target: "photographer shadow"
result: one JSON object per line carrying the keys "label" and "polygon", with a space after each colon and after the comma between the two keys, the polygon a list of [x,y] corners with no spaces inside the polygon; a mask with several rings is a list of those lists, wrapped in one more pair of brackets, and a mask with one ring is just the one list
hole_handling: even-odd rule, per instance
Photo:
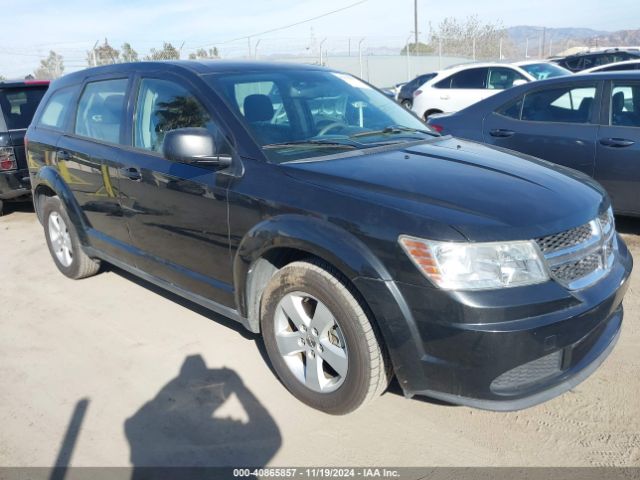
{"label": "photographer shadow", "polygon": [[[130,446],[131,462],[134,466],[132,478],[147,478],[149,467],[218,467],[265,466],[280,448],[282,441],[279,429],[274,420],[258,400],[246,387],[238,375],[232,369],[209,369],[200,355],[186,357],[178,376],[165,385],[154,398],[145,404],[132,416],[125,421],[124,430]],[[232,415],[223,413],[230,410]]]}

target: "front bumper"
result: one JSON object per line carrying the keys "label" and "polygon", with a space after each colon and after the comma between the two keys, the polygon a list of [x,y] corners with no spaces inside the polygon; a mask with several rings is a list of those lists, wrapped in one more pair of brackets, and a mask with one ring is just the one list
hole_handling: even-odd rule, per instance
{"label": "front bumper", "polygon": [[632,268],[632,259],[624,243],[619,239],[619,247],[613,267],[607,276],[584,290],[571,292],[552,281],[539,285],[488,292],[445,292],[438,289],[392,282],[378,282],[367,279],[356,279],[355,283],[369,302],[387,344],[398,380],[407,396],[424,395],[453,403],[491,410],[517,410],[543,402],[568,390],[589,376],[604,360],[613,348],[620,332],[623,314],[622,301],[628,285],[627,280]]}
{"label": "front bumper", "polygon": [[28,169],[20,169],[15,171],[5,172],[0,172],[0,200],[7,200],[31,194],[30,178]]}

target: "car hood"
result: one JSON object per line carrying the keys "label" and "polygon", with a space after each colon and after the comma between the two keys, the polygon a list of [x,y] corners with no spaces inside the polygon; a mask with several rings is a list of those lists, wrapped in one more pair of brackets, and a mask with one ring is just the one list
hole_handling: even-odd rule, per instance
{"label": "car hood", "polygon": [[[380,207],[395,210],[396,215],[417,216],[452,227],[471,241],[490,241],[512,239],[530,239],[568,229],[589,222],[609,201],[602,188],[593,180],[578,172],[518,153],[450,137],[443,137],[434,141],[383,151],[365,151],[360,155],[284,164],[287,173],[299,180],[376,204]],[[420,235],[420,232],[407,231],[403,233]]]}

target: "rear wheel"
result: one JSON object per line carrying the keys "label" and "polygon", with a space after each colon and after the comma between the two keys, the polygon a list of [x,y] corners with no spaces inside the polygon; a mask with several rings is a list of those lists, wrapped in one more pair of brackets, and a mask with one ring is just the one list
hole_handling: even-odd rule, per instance
{"label": "rear wheel", "polygon": [[261,307],[261,325],[266,349],[275,370],[283,384],[297,398],[314,408],[333,414],[345,414],[355,410],[379,396],[388,386],[390,375],[389,364],[375,330],[363,307],[336,271],[321,263],[295,262],[284,267],[274,276],[264,292]]}
{"label": "rear wheel", "polygon": [[47,197],[43,206],[43,222],[47,244],[55,264],[62,273],[73,280],[92,276],[98,272],[100,265],[99,261],[90,258],[83,252],[77,233],[73,224],[70,220],[62,203],[58,197]]}
{"label": "rear wheel", "polygon": [[412,106],[412,101],[407,99],[406,99],[401,102],[401,104],[402,106],[409,110],[411,110]]}

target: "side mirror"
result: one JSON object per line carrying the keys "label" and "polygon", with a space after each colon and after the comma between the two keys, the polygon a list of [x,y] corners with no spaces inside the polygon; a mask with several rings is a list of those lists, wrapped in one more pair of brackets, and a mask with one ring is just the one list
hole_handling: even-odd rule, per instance
{"label": "side mirror", "polygon": [[232,159],[231,155],[218,153],[218,146],[210,132],[204,128],[182,128],[166,132],[162,146],[162,152],[165,158],[169,160],[182,163],[223,167],[230,166]]}
{"label": "side mirror", "polygon": [[524,85],[528,83],[526,80],[522,79],[515,79],[512,85],[514,87]]}

